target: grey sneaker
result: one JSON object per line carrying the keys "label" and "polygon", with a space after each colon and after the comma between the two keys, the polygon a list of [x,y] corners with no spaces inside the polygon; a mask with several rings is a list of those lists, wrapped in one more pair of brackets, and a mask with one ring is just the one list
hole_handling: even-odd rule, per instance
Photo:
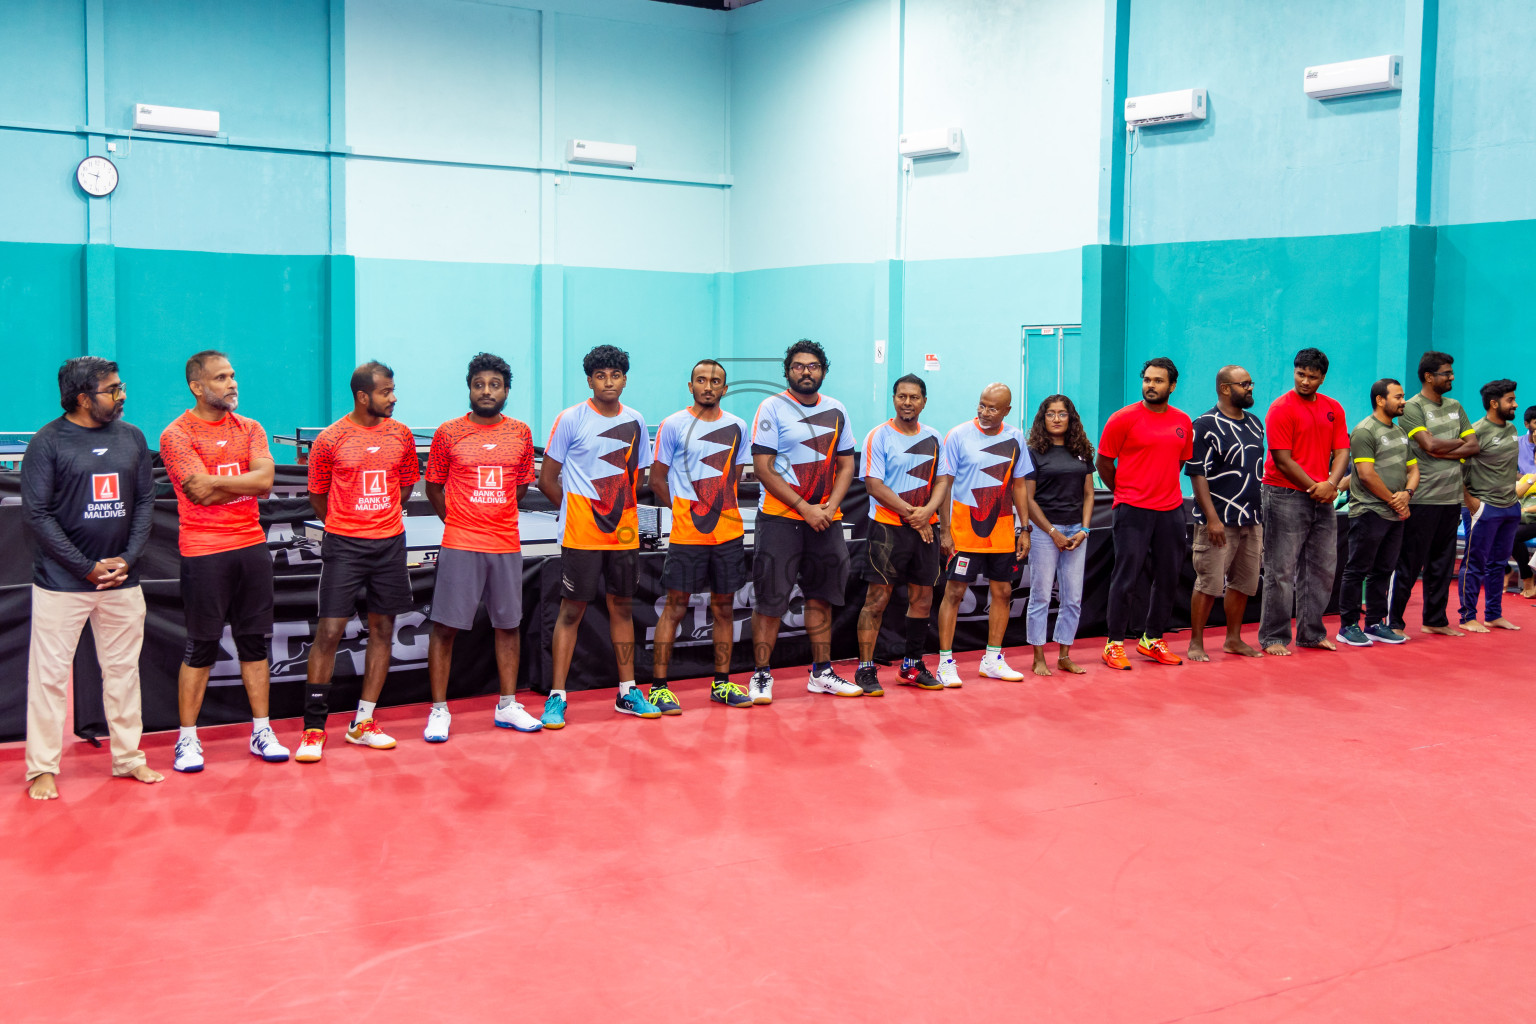
{"label": "grey sneaker", "polygon": [[1372,639],[1357,623],[1341,630],[1336,636],[1337,642],[1356,647],[1368,647],[1372,645]]}

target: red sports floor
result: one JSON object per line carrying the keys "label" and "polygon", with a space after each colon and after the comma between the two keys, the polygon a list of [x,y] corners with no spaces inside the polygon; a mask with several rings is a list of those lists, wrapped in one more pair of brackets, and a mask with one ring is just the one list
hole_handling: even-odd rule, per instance
{"label": "red sports floor", "polygon": [[[379,720],[402,741],[392,753],[331,744],[321,765],[263,765],[244,753],[245,729],[203,730],[208,770],[190,778],[169,773],[173,734],[146,738],[151,763],[170,777],[156,788],[107,778],[108,754],[77,744],[66,755],[61,801],[42,805],[23,798],[21,749],[0,748],[0,772],[17,784],[0,806],[0,1020],[21,1022],[394,1021],[641,1021],[1418,1022],[1536,1021],[1536,703],[1531,699],[1536,606],[1512,597],[1508,613],[1528,631],[1253,661],[1218,655],[1212,664],[1109,673],[1079,645],[1089,675],[1012,684],[970,679],[962,691],[927,693],[892,687],[882,700],[807,695],[800,672],[780,672],[776,704],[740,712],[706,704],[702,682],[678,686],[688,711],[681,718],[639,722],[610,712],[611,691],[575,695],[565,731],[524,736],[490,727],[489,698],[458,703],[448,745],[421,743],[424,707],[384,710]],[[279,730],[295,746],[297,722]]]}

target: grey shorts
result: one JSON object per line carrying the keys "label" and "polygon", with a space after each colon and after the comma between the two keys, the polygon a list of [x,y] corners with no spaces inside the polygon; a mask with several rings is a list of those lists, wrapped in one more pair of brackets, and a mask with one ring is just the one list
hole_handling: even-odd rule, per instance
{"label": "grey shorts", "polygon": [[431,605],[431,621],[462,630],[472,629],[478,608],[483,599],[494,629],[519,629],[522,612],[522,553],[483,553],[442,547],[437,560],[435,587]]}
{"label": "grey shorts", "polygon": [[1197,523],[1192,548],[1192,559],[1196,574],[1195,591],[1220,598],[1228,586],[1252,598],[1258,587],[1263,545],[1263,525],[1226,526],[1226,544],[1220,548],[1210,544],[1207,526]]}

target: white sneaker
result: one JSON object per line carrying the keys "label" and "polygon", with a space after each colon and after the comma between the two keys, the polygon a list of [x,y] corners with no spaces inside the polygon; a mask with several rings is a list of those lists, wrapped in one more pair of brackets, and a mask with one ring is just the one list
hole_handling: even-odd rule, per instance
{"label": "white sneaker", "polygon": [[433,743],[442,743],[447,741],[449,737],[451,714],[447,708],[440,708],[432,707],[424,729],[423,737],[426,742]]}
{"label": "white sneaker", "polygon": [[271,763],[286,762],[290,756],[290,751],[278,742],[273,732],[269,727],[253,732],[249,745],[249,749],[251,754]]}
{"label": "white sneaker", "polygon": [[295,761],[301,763],[312,763],[319,762],[322,758],[326,735],[325,730],[311,728],[304,731],[301,738],[301,742],[294,757]]}
{"label": "white sneaker", "polygon": [[841,697],[859,697],[864,695],[863,688],[839,676],[830,667],[822,673],[811,673],[807,686],[808,691],[814,693],[823,693]]}
{"label": "white sneaker", "polygon": [[198,773],[204,769],[204,760],[200,742],[195,738],[178,739],[175,749],[175,757],[172,768],[179,773]]}
{"label": "white sneaker", "polygon": [[749,682],[748,693],[754,704],[759,705],[771,704],[773,699],[773,677],[766,671],[759,670],[754,673]]}
{"label": "white sneaker", "polygon": [[374,719],[370,718],[361,722],[357,722],[346,731],[345,738],[348,743],[365,746],[374,749],[393,749],[396,745],[396,740],[381,731]]}
{"label": "white sneaker", "polygon": [[1004,656],[1000,653],[996,655],[984,655],[978,669],[978,674],[982,677],[1014,682],[1022,681],[1024,676],[1009,666]]}
{"label": "white sneaker", "polygon": [[963,686],[963,681],[959,675],[956,663],[951,659],[939,661],[937,676],[945,688],[959,688]]}
{"label": "white sneaker", "polygon": [[497,728],[508,728],[525,733],[541,731],[544,723],[527,712],[521,703],[514,700],[506,709],[499,706],[494,711],[494,723]]}

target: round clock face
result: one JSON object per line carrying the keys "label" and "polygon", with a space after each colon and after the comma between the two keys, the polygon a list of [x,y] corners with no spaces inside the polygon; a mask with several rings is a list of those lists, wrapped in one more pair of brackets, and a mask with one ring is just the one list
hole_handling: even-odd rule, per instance
{"label": "round clock face", "polygon": [[89,156],[77,166],[76,178],[79,185],[89,195],[95,197],[104,197],[110,195],[118,185],[119,178],[118,169],[109,159],[99,156]]}

